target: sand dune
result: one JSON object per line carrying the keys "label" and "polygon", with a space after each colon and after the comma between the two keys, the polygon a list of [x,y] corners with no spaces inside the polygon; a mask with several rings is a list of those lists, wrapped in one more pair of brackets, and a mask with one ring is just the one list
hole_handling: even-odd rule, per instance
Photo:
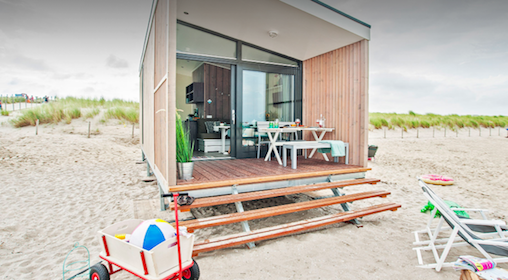
{"label": "sand dune", "polygon": [[[379,146],[376,161],[369,163],[368,177],[380,178],[383,182],[374,186],[359,186],[347,188],[346,192],[374,189],[384,189],[393,192],[388,198],[354,203],[353,208],[387,200],[403,204],[399,211],[374,215],[362,219],[362,229],[350,224],[341,224],[308,233],[262,242],[254,249],[239,247],[207,253],[197,258],[204,279],[459,279],[459,273],[448,268],[441,272],[417,268],[416,255],[412,249],[413,236],[411,232],[423,228],[428,215],[420,213],[420,209],[426,202],[414,178],[420,174],[436,173],[454,177],[457,184],[447,187],[433,187],[437,193],[466,207],[486,207],[492,210],[492,218],[507,220],[508,183],[508,139],[496,134],[490,137],[469,137],[465,134],[458,137],[422,138],[383,138],[383,131],[373,131],[369,142]],[[146,165],[135,163],[141,159],[139,140],[131,138],[131,127],[115,124],[104,125],[93,122],[92,127],[96,134],[87,139],[87,122],[75,120],[69,125],[42,125],[37,136],[33,127],[15,129],[5,125],[0,126],[0,279],[61,279],[63,259],[76,241],[90,249],[92,264],[97,262],[100,248],[95,232],[113,223],[130,218],[156,218],[170,219],[170,213],[158,211],[157,186],[140,180],[146,176]],[[263,227],[291,220],[340,211],[336,206],[257,221],[251,227]],[[236,225],[196,232],[198,239],[242,230]],[[269,200],[247,204],[245,208],[309,198],[303,196],[294,196],[277,200]],[[214,208],[204,208],[195,212],[196,217],[229,211],[232,207],[227,205]],[[454,260],[459,253],[478,254],[474,249],[465,248],[460,251],[451,251],[449,260]],[[128,274],[114,275],[113,279],[138,279]]]}

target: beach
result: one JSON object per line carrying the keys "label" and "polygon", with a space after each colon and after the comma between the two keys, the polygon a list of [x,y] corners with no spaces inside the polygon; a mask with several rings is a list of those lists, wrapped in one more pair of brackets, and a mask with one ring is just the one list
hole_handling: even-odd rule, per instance
{"label": "beach", "polygon": [[[252,250],[242,246],[202,254],[196,258],[201,270],[201,279],[453,279],[459,279],[460,273],[446,267],[440,272],[430,269],[417,268],[417,257],[413,249],[414,231],[424,228],[429,216],[419,211],[427,202],[415,177],[425,174],[442,174],[456,179],[453,186],[432,186],[433,190],[444,199],[453,201],[466,208],[486,208],[491,210],[489,218],[507,221],[508,151],[506,132],[486,129],[469,134],[467,128],[456,133],[449,130],[445,138],[443,130],[423,129],[418,131],[412,130],[404,134],[399,130],[389,130],[385,138],[383,130],[372,130],[369,135],[369,144],[379,147],[374,161],[369,161],[367,177],[382,180],[376,185],[364,185],[345,188],[344,193],[351,193],[370,190],[386,190],[392,193],[386,198],[378,198],[352,203],[352,209],[384,202],[394,202],[403,205],[398,211],[376,214],[360,219],[362,227],[343,223],[305,233],[258,242]],[[157,218],[171,220],[171,212],[160,212],[158,208],[158,190],[155,182],[143,182],[147,175],[146,164],[139,164],[142,158],[139,146],[139,126],[132,139],[132,126],[110,121],[104,124],[92,120],[90,138],[88,138],[88,121],[78,119],[69,124],[42,124],[36,136],[35,127],[13,128],[6,124],[0,126],[0,279],[61,279],[63,260],[76,242],[90,250],[90,264],[99,262],[100,244],[96,232],[118,221],[136,218],[144,219]],[[252,223],[253,229],[340,211],[340,205],[264,219]],[[241,231],[239,224],[196,231],[197,240]],[[245,207],[276,204],[282,200],[295,201],[310,199],[305,194],[253,203]],[[193,213],[198,216],[231,211],[235,206],[228,205],[214,208],[199,209]],[[454,261],[461,254],[481,255],[471,247],[450,250],[448,261]],[[111,279],[139,279],[127,273],[114,274]],[[430,261],[432,254],[428,251],[423,260]],[[0,123],[5,122],[6,117],[0,117]],[[504,263],[500,267],[508,268]]]}

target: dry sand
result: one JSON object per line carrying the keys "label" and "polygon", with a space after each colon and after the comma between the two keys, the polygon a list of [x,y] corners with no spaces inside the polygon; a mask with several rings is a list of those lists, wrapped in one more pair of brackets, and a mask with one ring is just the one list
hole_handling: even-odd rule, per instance
{"label": "dry sand", "polygon": [[[260,242],[254,250],[242,246],[203,254],[197,258],[203,280],[212,279],[459,279],[459,273],[447,268],[438,273],[433,270],[417,268],[416,254],[412,249],[413,231],[424,227],[428,215],[420,213],[420,208],[427,203],[414,177],[423,174],[435,173],[455,177],[456,185],[433,189],[445,199],[452,200],[465,207],[488,208],[492,211],[491,218],[507,220],[508,140],[503,133],[488,137],[488,131],[484,131],[481,138],[476,134],[471,137],[465,132],[432,138],[432,132],[428,130],[417,139],[415,130],[400,138],[400,131],[390,131],[384,140],[383,130],[370,132],[370,143],[380,146],[375,161],[368,164],[372,169],[367,176],[381,179],[381,184],[345,188],[346,193],[374,189],[383,189],[393,192],[388,198],[354,202],[352,209],[379,202],[391,201],[403,204],[399,211],[372,215],[362,219],[362,229],[350,224],[341,224],[307,233]],[[131,127],[115,124],[104,125],[93,122],[92,129],[95,133],[90,139],[86,137],[87,122],[76,120],[69,125],[42,125],[37,136],[33,127],[17,129],[4,125],[0,127],[0,279],[61,279],[63,260],[76,241],[90,249],[92,264],[98,262],[100,246],[95,232],[113,223],[132,218],[171,218],[170,213],[158,211],[158,192],[155,184],[141,181],[146,175],[146,165],[135,163],[141,159],[139,140],[131,138]],[[252,228],[257,228],[339,211],[340,207],[336,206],[252,222]],[[238,224],[225,227],[196,231],[198,239],[240,231]],[[246,203],[245,208],[309,199],[304,194],[290,197]],[[199,217],[233,210],[233,205],[211,208],[204,208],[193,213]],[[452,261],[460,254],[479,254],[474,249],[465,248],[459,251],[452,250],[448,260]],[[123,272],[112,279],[138,279]]]}

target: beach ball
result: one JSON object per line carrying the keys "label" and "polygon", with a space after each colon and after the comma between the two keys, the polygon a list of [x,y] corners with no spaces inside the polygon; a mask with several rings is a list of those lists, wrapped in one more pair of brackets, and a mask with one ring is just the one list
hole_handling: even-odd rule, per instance
{"label": "beach ball", "polygon": [[176,236],[176,232],[174,228],[167,222],[163,220],[159,219],[151,219],[143,222],[133,231],[130,239],[130,243],[146,250],[150,250],[166,240],[170,239]]}

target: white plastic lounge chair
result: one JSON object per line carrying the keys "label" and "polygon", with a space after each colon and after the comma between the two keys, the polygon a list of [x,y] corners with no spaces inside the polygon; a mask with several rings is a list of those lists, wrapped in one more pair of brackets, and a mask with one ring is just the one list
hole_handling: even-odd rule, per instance
{"label": "white plastic lounge chair", "polygon": [[[429,222],[425,231],[430,236],[426,246],[413,248],[417,253],[419,267],[428,268],[435,268],[438,272],[443,267],[448,267],[453,266],[453,262],[445,262],[447,255],[452,247],[471,245],[479,251],[486,258],[497,263],[504,262],[508,262],[508,238],[505,238],[505,232],[501,229],[506,227],[504,221],[486,220],[460,219],[453,210],[465,210],[463,209],[450,209],[439,196],[436,195],[423,181],[419,180],[419,183],[427,199],[435,206],[435,210],[431,214],[432,218],[437,210],[441,213],[441,217],[436,228],[432,232]],[[491,239],[484,239],[488,234],[475,234],[470,226],[477,226],[476,229],[485,229],[490,228],[501,238]],[[424,264],[422,258],[421,251],[432,250],[436,263],[430,264]],[[443,221],[446,222],[452,231],[449,237],[441,240],[437,238],[442,231]],[[416,241],[416,245],[422,244],[415,233]],[[502,257],[493,258],[491,254],[497,255]],[[443,249],[440,256],[437,249]],[[461,238],[466,242],[457,242]],[[439,241],[445,241],[445,244],[439,244]],[[464,209],[467,210],[479,210],[477,209]]]}

